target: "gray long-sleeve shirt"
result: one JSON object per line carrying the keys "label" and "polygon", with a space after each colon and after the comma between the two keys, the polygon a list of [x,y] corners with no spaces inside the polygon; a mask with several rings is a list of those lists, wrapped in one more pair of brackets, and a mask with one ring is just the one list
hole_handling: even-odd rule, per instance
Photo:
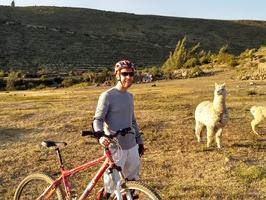
{"label": "gray long-sleeve shirt", "polygon": [[124,136],[118,136],[118,140],[120,145],[121,145],[122,149],[129,149],[133,147],[137,144],[142,144],[143,142],[139,130],[138,126],[135,119],[134,112],[133,97],[131,93],[118,90],[116,87],[114,87],[104,92],[100,95],[99,99],[94,118],[93,126],[95,131],[102,131],[104,130],[106,134],[111,134],[108,129],[115,131],[129,127],[131,127],[133,134],[127,134]]}

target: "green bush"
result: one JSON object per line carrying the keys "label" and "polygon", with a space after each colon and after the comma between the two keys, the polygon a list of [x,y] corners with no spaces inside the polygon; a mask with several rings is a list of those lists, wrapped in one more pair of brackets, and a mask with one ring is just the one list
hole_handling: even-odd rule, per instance
{"label": "green bush", "polygon": [[198,66],[195,67],[191,69],[193,70],[191,71],[192,75],[196,75],[195,76],[199,75],[203,73],[202,69]]}
{"label": "green bush", "polygon": [[216,59],[215,59],[218,64],[226,64],[232,67],[234,67],[238,65],[238,61],[236,57],[232,54],[228,53],[227,48],[228,50],[228,45],[224,45],[219,51],[218,55],[216,55]]}
{"label": "green bush", "polygon": [[198,63],[199,65],[198,59],[194,57],[193,57],[189,59],[184,63],[183,67],[186,68],[192,68],[196,66]]}
{"label": "green bush", "polygon": [[43,89],[47,87],[43,84],[39,84],[41,85],[36,86],[36,89]]}
{"label": "green bush", "polygon": [[206,52],[202,50],[199,54],[199,62],[201,65],[210,63],[212,61],[212,57],[211,52],[206,53]]}
{"label": "green bush", "polygon": [[229,62],[228,64],[232,67],[236,67],[235,66],[239,65],[239,64],[236,58],[232,58]]}
{"label": "green bush", "polygon": [[16,82],[19,78],[19,72],[11,71],[8,75],[7,79],[7,83],[6,88],[8,90],[14,90],[15,88],[15,84]]}
{"label": "green bush", "polygon": [[248,183],[248,184],[256,180],[260,180],[266,178],[266,168],[261,167],[253,165],[250,166],[245,164],[241,164],[237,166],[235,170],[236,174],[236,176],[240,178],[244,183]]}
{"label": "green bush", "polygon": [[73,85],[74,85],[75,81],[75,80],[72,76],[68,76],[67,78],[66,76],[62,82],[62,85],[65,87],[69,87]]}
{"label": "green bush", "polygon": [[47,71],[45,67],[43,66],[42,66],[38,68],[37,74],[39,77],[43,77],[42,76],[47,74]]}
{"label": "green bush", "polygon": [[239,59],[243,60],[244,59],[248,59],[246,58],[252,59],[253,58],[256,51],[256,49],[247,49],[239,55]]}
{"label": "green bush", "polygon": [[229,66],[233,67],[237,65],[238,65],[238,63],[236,57],[234,55],[227,53],[220,53],[219,55],[218,53],[217,59],[217,63],[220,64],[228,64]]}
{"label": "green bush", "polygon": [[43,75],[45,74],[41,75],[40,80],[44,82],[47,78],[47,75]]}
{"label": "green bush", "polygon": [[95,79],[95,73],[91,72],[86,72],[82,74],[83,80],[90,83],[93,83]]}
{"label": "green bush", "polygon": [[168,73],[177,69],[180,69],[182,67],[186,60],[186,56],[187,52],[185,46],[186,41],[186,37],[185,37],[181,40],[179,40],[173,53],[171,51],[168,58],[162,66],[162,68],[163,72]]}
{"label": "green bush", "polygon": [[113,80],[114,78],[113,72],[107,68],[104,68],[102,71],[98,72],[95,74],[94,83],[104,83],[104,82]]}
{"label": "green bush", "polygon": [[163,70],[162,72],[161,68],[154,66],[152,67],[148,67],[143,69],[142,72],[147,73],[152,75],[152,77],[156,79],[156,77],[158,78],[163,76]]}
{"label": "green bush", "polygon": [[260,62],[265,63],[266,62],[266,58],[264,57],[263,57],[259,59]]}
{"label": "green bush", "polygon": [[0,76],[1,78],[5,76],[5,72],[1,69],[0,70]]}
{"label": "green bush", "polygon": [[[200,43],[197,44],[193,46],[189,49],[186,49],[186,37],[185,37],[181,40],[179,40],[173,53],[171,51],[168,58],[164,63],[161,68],[166,78],[171,78],[172,76],[171,77],[172,72],[181,68],[192,68],[198,65],[210,63],[212,60],[212,56],[210,52],[207,53],[203,50],[199,51]],[[225,53],[226,49],[226,48],[225,47],[220,51]]]}

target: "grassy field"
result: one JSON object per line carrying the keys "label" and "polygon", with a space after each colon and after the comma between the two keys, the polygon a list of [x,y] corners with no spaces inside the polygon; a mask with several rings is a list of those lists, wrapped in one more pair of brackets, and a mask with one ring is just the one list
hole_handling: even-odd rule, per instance
{"label": "grassy field", "polygon": [[[134,85],[130,90],[135,96],[135,113],[140,127],[144,134],[145,145],[147,149],[142,159],[142,179],[154,188],[158,190],[164,199],[168,200],[185,199],[266,199],[266,128],[265,123],[260,125],[258,129],[262,136],[257,136],[251,132],[250,122],[252,117],[248,110],[253,105],[265,105],[266,89],[266,81],[255,81],[251,86],[250,81],[238,81],[234,79],[235,71],[220,71],[211,76],[192,79],[155,82],[156,87],[150,87],[155,83]],[[50,139],[68,142],[62,152],[66,167],[70,168],[83,163],[101,154],[101,148],[94,139],[79,137],[79,131],[90,128],[99,94],[107,89],[107,87],[91,87],[75,87],[64,89],[55,89],[36,91],[29,91],[1,92],[0,97],[0,199],[11,199],[17,185],[26,175],[38,171],[45,171],[54,176],[58,175],[58,167],[54,151],[45,150],[40,146],[41,140]],[[230,116],[230,120],[224,130],[222,138],[222,149],[218,150],[214,145],[210,148],[206,149],[206,137],[204,133],[204,143],[198,144],[194,134],[194,110],[199,102],[213,99],[214,82],[221,83],[225,82],[228,91],[227,102]],[[72,177],[73,186],[78,193],[86,186],[86,181],[90,176],[90,170]]]}

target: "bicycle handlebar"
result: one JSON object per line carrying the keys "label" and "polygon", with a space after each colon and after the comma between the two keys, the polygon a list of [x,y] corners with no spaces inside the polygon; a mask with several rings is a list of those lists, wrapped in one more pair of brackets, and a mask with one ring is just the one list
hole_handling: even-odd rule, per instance
{"label": "bicycle handlebar", "polygon": [[[80,135],[83,136],[91,136],[99,139],[99,138],[103,136],[107,137],[111,139],[117,136],[117,135],[121,135],[124,136],[129,133],[132,133],[128,131],[132,130],[131,129],[131,127],[126,127],[128,128],[120,129],[118,131],[114,131],[110,130],[110,132],[114,134],[110,135],[107,135],[103,132],[105,131],[94,131],[84,130],[80,132]],[[133,132],[132,134],[134,134]]]}
{"label": "bicycle handlebar", "polygon": [[[105,131],[94,131],[84,130],[80,132],[80,135],[83,136],[90,136],[94,137],[98,139],[100,139],[100,137],[104,136],[111,139],[115,138],[117,135],[121,135],[124,136],[129,133],[134,134],[133,132],[130,132],[131,128],[129,127],[127,128],[117,130],[119,131],[114,131],[110,130],[110,133],[111,131],[112,135],[107,135],[103,132]],[[67,145],[67,143],[65,142],[57,141],[45,140],[47,141],[42,141],[41,145],[48,148],[53,147],[63,146],[63,147]]]}
{"label": "bicycle handlebar", "polygon": [[80,132],[81,137],[82,136],[89,136],[87,135],[91,136],[94,136],[94,132],[93,131],[83,130]]}

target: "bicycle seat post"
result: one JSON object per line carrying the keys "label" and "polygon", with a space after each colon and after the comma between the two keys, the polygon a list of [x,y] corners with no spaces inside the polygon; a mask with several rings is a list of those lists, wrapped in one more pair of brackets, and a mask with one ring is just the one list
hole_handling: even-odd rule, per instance
{"label": "bicycle seat post", "polygon": [[59,160],[60,168],[63,168],[63,163],[61,155],[60,150],[59,148],[55,148],[55,150],[57,154]]}

